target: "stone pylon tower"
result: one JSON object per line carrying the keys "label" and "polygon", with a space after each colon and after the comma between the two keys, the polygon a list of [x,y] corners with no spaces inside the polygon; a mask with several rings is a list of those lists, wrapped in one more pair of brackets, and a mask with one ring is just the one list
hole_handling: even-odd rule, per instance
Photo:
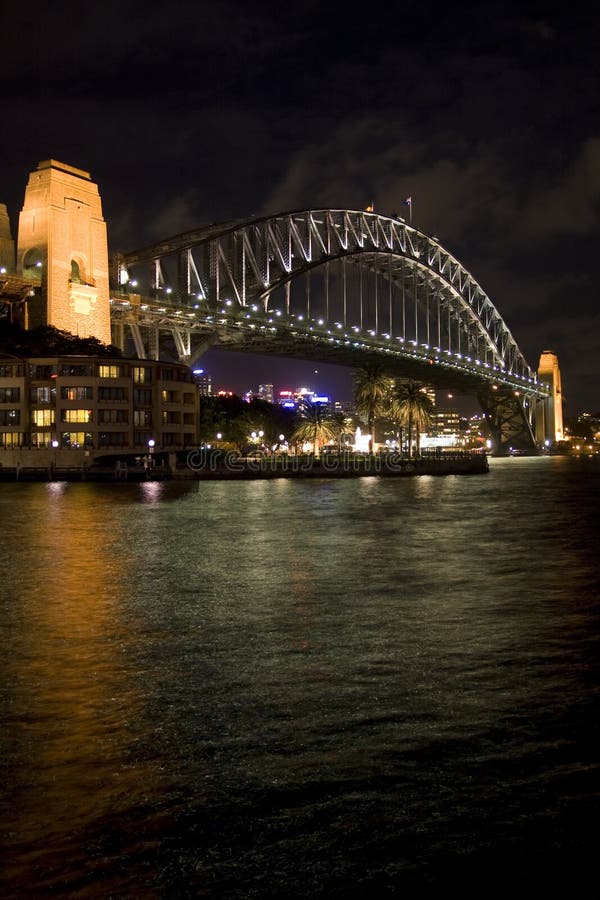
{"label": "stone pylon tower", "polygon": [[543,383],[548,383],[551,388],[551,395],[548,399],[538,401],[535,412],[536,424],[536,441],[541,444],[548,440],[552,443],[564,440],[561,378],[557,355],[553,351],[546,350],[541,353],[538,369],[538,380]]}
{"label": "stone pylon tower", "polygon": [[10,274],[14,273],[15,261],[15,250],[10,228],[10,223],[6,205],[0,203],[0,272],[4,270]]}
{"label": "stone pylon tower", "polygon": [[99,192],[89,173],[54,160],[39,162],[37,169],[30,174],[19,224],[17,247],[17,274],[41,283],[40,297],[29,304],[29,326],[47,324],[83,337],[93,336],[106,343],[111,343],[109,292],[109,275],[106,224],[103,218]]}

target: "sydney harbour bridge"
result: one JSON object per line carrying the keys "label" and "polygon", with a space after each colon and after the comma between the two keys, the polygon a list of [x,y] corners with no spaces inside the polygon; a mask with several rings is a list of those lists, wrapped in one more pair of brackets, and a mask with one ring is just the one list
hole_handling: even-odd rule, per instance
{"label": "sydney harbour bridge", "polygon": [[430,385],[476,395],[503,443],[522,445],[534,442],[533,416],[537,403],[548,397],[550,389],[530,367],[492,301],[470,273],[432,236],[425,235],[400,218],[353,210],[311,209],[212,225],[177,236],[115,259],[115,279],[122,291],[111,294],[111,315],[116,340],[124,347],[128,331],[139,356],[159,355],[162,333],[170,336],[181,360],[195,361],[211,346],[356,366],[378,360],[393,375],[413,378]]}
{"label": "sydney harbour bridge", "polygon": [[[525,359],[496,306],[476,279],[434,236],[423,233],[398,216],[380,215],[368,210],[310,209],[209,225],[112,258],[105,292],[110,314],[111,341],[142,358],[175,357],[192,365],[211,347],[336,363],[351,367],[380,362],[390,374],[477,397],[487,417],[498,448],[513,446],[531,449],[555,427],[556,384],[552,385],[552,367],[536,372]],[[35,277],[37,265],[46,268],[47,322],[81,333],[82,312],[103,307],[99,277],[95,278],[89,258],[99,259],[97,229],[105,226],[97,195],[97,210],[91,212],[91,250],[65,248],[65,261],[49,259],[51,225],[45,238],[28,233],[28,204],[34,217],[40,202],[32,173],[20,224],[17,275]],[[73,192],[90,174],[50,160],[37,167],[46,178],[48,170],[61,185],[66,216],[78,221],[82,208],[70,210]],[[67,289],[70,309],[80,312],[75,327],[49,311],[59,309],[61,300],[51,303],[52,271],[60,266],[71,271]],[[81,196],[90,204],[91,181]],[[102,325],[90,330],[100,335]]]}

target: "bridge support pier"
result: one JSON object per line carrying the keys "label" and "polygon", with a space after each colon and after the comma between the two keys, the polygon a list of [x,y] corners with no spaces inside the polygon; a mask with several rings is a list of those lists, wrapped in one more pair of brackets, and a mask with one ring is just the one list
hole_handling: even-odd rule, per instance
{"label": "bridge support pier", "polygon": [[486,419],[491,434],[492,444],[492,456],[507,456],[512,449],[531,454],[536,454],[536,444],[529,415],[529,405],[525,405],[522,396],[518,395],[513,391],[497,387],[482,391],[477,395]]}

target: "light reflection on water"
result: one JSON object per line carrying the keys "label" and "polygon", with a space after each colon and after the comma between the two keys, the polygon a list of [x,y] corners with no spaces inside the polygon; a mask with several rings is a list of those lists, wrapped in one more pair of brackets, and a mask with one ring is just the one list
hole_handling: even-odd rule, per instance
{"label": "light reflection on water", "polygon": [[[287,896],[315,896],[361,883],[386,895],[401,886],[459,873],[461,860],[497,862],[520,842],[522,860],[540,860],[545,841],[557,843],[573,807],[580,812],[594,767],[584,738],[597,713],[598,516],[599,470],[556,459],[494,462],[489,477],[178,483],[3,485],[0,500],[8,572],[0,630],[4,645],[1,748],[6,780],[7,885],[35,892],[59,884],[97,896],[197,895],[206,879],[216,896],[271,896],[287,872]],[[568,853],[585,840],[576,826]]]}
{"label": "light reflection on water", "polygon": [[5,662],[14,690],[9,709],[9,721],[15,722],[13,758],[20,768],[24,762],[27,781],[35,772],[36,792],[25,790],[18,809],[25,826],[24,838],[65,832],[78,818],[90,819],[110,811],[120,790],[116,780],[129,739],[128,728],[113,728],[126,707],[126,718],[134,723],[140,712],[140,693],[132,683],[121,653],[130,623],[123,622],[120,595],[123,574],[108,534],[98,533],[97,505],[73,500],[70,492],[53,484],[41,489],[49,493],[53,502],[44,508],[45,518],[22,519],[27,532],[35,532],[37,538],[25,553],[29,560],[19,582],[10,587],[8,615],[14,622],[10,658]]}

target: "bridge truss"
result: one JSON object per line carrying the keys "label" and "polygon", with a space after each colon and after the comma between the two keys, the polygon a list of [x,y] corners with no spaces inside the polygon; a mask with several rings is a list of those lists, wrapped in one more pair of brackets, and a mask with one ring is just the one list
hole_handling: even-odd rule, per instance
{"label": "bridge truss", "polygon": [[112,293],[111,308],[116,342],[124,346],[127,328],[138,355],[159,358],[161,339],[168,335],[180,360],[192,363],[210,346],[341,363],[353,367],[376,359],[384,362],[391,375],[416,378],[432,385],[477,394],[502,446],[533,444],[532,421],[536,400],[548,397],[549,387],[539,383],[493,303],[470,273],[435,238],[418,231],[403,220],[363,211],[324,210],[299,211],[208,226],[116,258],[116,277],[119,290]]}

